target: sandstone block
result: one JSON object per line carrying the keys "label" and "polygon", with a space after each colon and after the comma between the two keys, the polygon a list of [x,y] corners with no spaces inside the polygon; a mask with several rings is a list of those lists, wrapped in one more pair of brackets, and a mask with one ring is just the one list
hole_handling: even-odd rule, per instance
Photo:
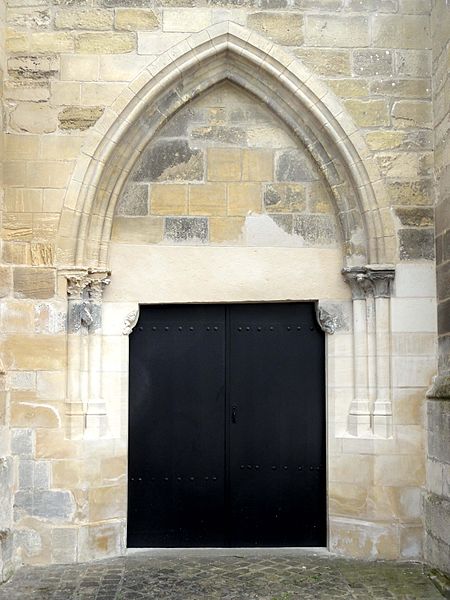
{"label": "sandstone block", "polygon": [[403,15],[380,15],[373,22],[372,31],[373,45],[380,48],[419,49],[425,49],[430,48],[430,33],[429,22],[421,16]]}
{"label": "sandstone block", "polygon": [[393,205],[433,205],[433,195],[432,184],[429,179],[422,179],[422,180],[402,182],[388,182],[388,191]]}
{"label": "sandstone block", "polygon": [[89,517],[93,522],[108,519],[126,517],[126,498],[127,496],[125,484],[118,486],[111,486],[95,488],[89,490]]}
{"label": "sandstone block", "polygon": [[158,29],[160,24],[157,14],[153,10],[143,9],[117,9],[115,13],[115,28],[119,30],[140,31],[150,31]]}
{"label": "sandstone block", "polygon": [[203,179],[203,152],[189,148],[189,143],[185,140],[175,140],[161,140],[149,146],[143,153],[137,164],[132,175],[132,180],[139,182],[166,181],[199,181]]}
{"label": "sandstone block", "polygon": [[60,422],[58,413],[55,408],[37,404],[35,403],[13,403],[11,407],[11,425],[15,427],[48,428],[54,428],[58,427]]}
{"label": "sandstone block", "polygon": [[53,528],[51,535],[51,543],[52,561],[59,564],[76,562],[77,558],[78,542],[78,531],[76,527],[71,528],[69,527],[62,527],[60,528]]}
{"label": "sandstone block", "polygon": [[430,102],[403,100],[399,101],[395,102],[392,108],[392,117],[393,125],[398,128],[411,128],[415,127],[432,128],[432,108]]}
{"label": "sandstone block", "polygon": [[96,106],[90,107],[86,107],[68,106],[58,113],[59,126],[61,130],[78,130],[82,131],[88,129],[93,126],[102,115],[104,111],[103,107]]}
{"label": "sandstone block", "polygon": [[432,153],[406,152],[401,153],[391,154],[387,153],[376,157],[380,170],[384,176],[394,178],[406,178],[415,179],[418,177],[429,177],[432,172]]}
{"label": "sandstone block", "polygon": [[21,81],[17,80],[11,80],[4,84],[4,98],[7,100],[30,102],[45,102],[49,100],[50,96],[49,90],[47,86],[43,87],[40,82],[35,82],[25,79]]}
{"label": "sandstone block", "polygon": [[124,83],[106,83],[88,82],[81,84],[81,104],[88,106],[97,106],[99,105],[110,106],[124,88]]}
{"label": "sandstone block", "polygon": [[273,213],[300,212],[305,210],[306,206],[306,190],[304,185],[292,183],[290,184],[272,184],[267,186],[264,192],[264,205],[267,212]]}
{"label": "sandstone block", "polygon": [[295,13],[276,13],[262,12],[248,15],[247,26],[268,38],[280,44],[291,46],[298,46],[302,44],[304,39],[303,30],[303,16]]}
{"label": "sandstone block", "polygon": [[320,49],[303,47],[294,50],[294,54],[307,66],[311,68],[316,74],[324,76],[349,76],[351,73],[350,54],[349,50]]}
{"label": "sandstone block", "polygon": [[271,151],[267,150],[259,150],[243,149],[242,154],[242,181],[249,181],[259,182],[266,181],[271,181],[273,177],[273,156]]}
{"label": "sandstone block", "polygon": [[8,337],[3,346],[4,361],[13,368],[19,370],[59,370],[65,368],[66,351],[65,342],[65,336],[61,335],[43,335],[35,336],[20,334],[15,334]]}
{"label": "sandstone block", "polygon": [[151,215],[180,215],[187,214],[188,211],[187,186],[178,184],[152,184],[150,188],[149,202]]}
{"label": "sandstone block", "polygon": [[336,79],[328,80],[328,86],[333,90],[335,94],[341,97],[365,97],[369,96],[369,83],[366,79],[349,78],[351,79],[344,78],[346,79]]}
{"label": "sandstone block", "polygon": [[46,103],[27,103],[19,103],[16,108],[11,112],[10,121],[12,129],[16,131],[30,133],[50,133],[56,130],[57,124],[57,117],[56,110]]}
{"label": "sandstone block", "polygon": [[189,214],[201,216],[219,215],[226,215],[227,210],[226,195],[226,188],[225,184],[217,183],[205,183],[207,184],[193,185],[189,185]]}
{"label": "sandstone block", "polygon": [[347,0],[345,4],[345,8],[351,11],[358,12],[370,12],[393,13],[397,12],[398,6],[397,0],[365,0],[362,3],[361,0]]}
{"label": "sandstone block", "polygon": [[87,30],[107,30],[112,29],[113,23],[113,13],[110,11],[102,9],[76,9],[74,10],[60,9],[56,11],[55,18],[55,27],[58,29],[67,29],[74,30],[78,29]]}
{"label": "sandstone block", "polygon": [[5,48],[8,53],[26,53],[29,49],[29,40],[27,32],[21,32],[11,28],[6,28],[5,44]]}
{"label": "sandstone block", "polygon": [[55,293],[55,269],[39,268],[15,267],[13,271],[14,295],[17,298],[35,298],[44,299],[53,297]]}
{"label": "sandstone block", "polygon": [[143,68],[147,65],[149,61],[148,57],[142,56],[130,55],[108,55],[100,57],[100,74],[99,79],[103,81],[121,81],[128,82],[138,75]]}
{"label": "sandstone block", "polygon": [[406,227],[429,227],[433,226],[434,218],[434,212],[432,208],[416,207],[397,207],[395,210],[396,215],[400,220],[401,224]]}
{"label": "sandstone block", "polygon": [[5,142],[6,156],[10,159],[34,159],[38,157],[39,147],[39,141],[38,136],[6,134],[5,137]]}
{"label": "sandstone block", "polygon": [[354,99],[345,101],[345,105],[351,115],[359,126],[363,127],[386,126],[390,125],[389,106],[385,100],[365,100]]}
{"label": "sandstone block", "polygon": [[80,53],[91,54],[120,54],[134,51],[136,47],[136,39],[135,34],[127,32],[115,33],[92,33],[82,33],[77,35],[75,42],[76,51]]}
{"label": "sandstone block", "polygon": [[0,269],[0,298],[7,296],[12,288],[12,284],[11,269],[8,267],[1,266]]}
{"label": "sandstone block", "polygon": [[23,79],[42,80],[53,78],[58,75],[59,69],[59,58],[54,55],[48,55],[44,56],[36,55],[30,55],[26,56],[17,56],[9,58],[7,64],[9,77],[21,80]]}
{"label": "sandstone block", "polygon": [[30,248],[31,254],[31,264],[34,266],[51,266],[54,264],[55,254],[55,248],[54,244],[50,243],[36,242],[31,242]]}
{"label": "sandstone block", "polygon": [[187,8],[177,8],[173,9],[169,8],[163,10],[163,31],[168,32],[197,32],[207,27],[211,24],[212,12],[210,9]]}
{"label": "sandstone block", "polygon": [[[5,206],[6,212],[40,212],[43,207],[42,190],[29,189],[25,188],[9,188],[5,190]],[[22,150],[26,153],[26,147]],[[29,136],[24,136],[22,137],[26,138]]]}
{"label": "sandstone block", "polygon": [[165,220],[165,224],[164,239],[176,242],[201,243],[204,243],[208,241],[208,219],[203,217],[167,217]]}
{"label": "sandstone block", "polygon": [[4,241],[2,245],[2,258],[5,263],[10,264],[23,265],[27,265],[31,264],[30,247],[29,242],[18,242],[16,241],[12,242]]}
{"label": "sandstone block", "polygon": [[99,57],[95,56],[84,56],[69,54],[61,56],[61,79],[65,81],[89,81],[98,79],[99,71]]}
{"label": "sandstone block", "polygon": [[429,79],[388,79],[390,80],[373,81],[370,85],[370,90],[371,94],[383,95],[399,97],[405,97],[426,98],[430,96],[431,92],[431,84]]}
{"label": "sandstone block", "polygon": [[241,237],[245,223],[245,219],[242,217],[212,217],[209,221],[209,238],[211,243],[237,242]]}
{"label": "sandstone block", "polygon": [[360,77],[366,77],[375,76],[380,77],[393,75],[393,54],[390,50],[368,49],[359,49],[352,52],[352,69],[354,74]]}
{"label": "sandstone block", "polygon": [[112,240],[117,242],[132,243],[158,243],[162,240],[164,223],[162,218],[153,216],[149,217],[115,217],[113,222],[112,235]]}
{"label": "sandstone block", "polygon": [[235,216],[246,215],[252,213],[260,213],[262,209],[262,194],[261,185],[254,183],[230,183],[228,186],[228,214]]}
{"label": "sandstone block", "polygon": [[47,32],[43,33],[34,33],[30,34],[29,49],[32,53],[59,53],[72,52],[74,49],[74,41],[72,35],[68,33],[58,32]]}
{"label": "sandstone block", "polygon": [[369,21],[367,17],[353,16],[342,17],[323,15],[309,15],[306,17],[305,34],[305,45],[310,46],[339,47],[343,48],[350,47],[366,47],[370,44],[369,27]]}
{"label": "sandstone block", "polygon": [[431,53],[426,50],[396,50],[395,53],[397,72],[400,77],[404,76],[419,77],[430,77],[431,73]]}
{"label": "sandstone block", "polygon": [[207,152],[208,161],[207,166],[207,176],[209,181],[236,181],[241,179],[241,152],[239,149],[225,148],[209,148]]}
{"label": "sandstone block", "polygon": [[18,6],[14,7],[10,5],[7,12],[7,20],[9,25],[19,28],[36,29],[47,29],[51,22],[51,14],[50,10],[43,7],[33,6],[35,7],[29,6],[24,7]]}
{"label": "sandstone block", "polygon": [[31,239],[32,233],[32,213],[6,213],[3,218],[3,223],[2,240],[17,240],[26,241]]}

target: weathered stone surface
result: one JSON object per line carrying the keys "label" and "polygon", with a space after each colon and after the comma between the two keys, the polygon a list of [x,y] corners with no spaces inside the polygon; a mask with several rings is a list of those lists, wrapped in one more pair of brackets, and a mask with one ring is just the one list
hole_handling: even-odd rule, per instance
{"label": "weathered stone surface", "polygon": [[242,179],[245,181],[252,181],[256,182],[263,181],[271,181],[273,178],[273,155],[271,151],[265,150],[258,150],[244,149],[242,153]]}
{"label": "weathered stone surface", "polygon": [[246,133],[242,128],[230,126],[218,125],[211,126],[200,126],[192,129],[192,136],[193,140],[202,140],[228,146],[231,145],[245,145],[246,141]]}
{"label": "weathered stone surface", "polygon": [[143,185],[128,183],[125,188],[116,206],[116,214],[124,216],[144,216],[148,214],[148,185]]}
{"label": "weathered stone surface", "polygon": [[21,56],[10,57],[7,64],[9,77],[12,78],[21,80],[25,79],[42,80],[53,78],[58,75],[59,69],[59,58],[55,55],[49,55],[43,56],[35,55]]}
{"label": "weathered stone surface", "polygon": [[90,33],[82,33],[77,36],[75,42],[76,51],[81,53],[92,54],[118,54],[132,52],[136,47],[136,39],[135,34],[122,32],[120,33]]}
{"label": "weathered stone surface", "polygon": [[248,26],[278,43],[290,46],[297,46],[303,44],[303,16],[293,13],[271,13],[265,12],[263,13],[256,13],[250,14],[247,20]]}
{"label": "weathered stone surface", "polygon": [[365,97],[369,96],[369,84],[368,80],[355,78],[332,79],[328,81],[328,86],[333,90],[335,94],[341,97]]}
{"label": "weathered stone surface", "polygon": [[160,25],[157,14],[153,10],[133,9],[117,9],[115,15],[115,28],[119,30],[140,31],[138,30],[149,31],[158,29]]}
{"label": "weathered stone surface", "polygon": [[11,429],[11,451],[13,455],[17,455],[23,457],[27,457],[32,455],[34,447],[34,438],[32,429],[18,428],[20,429]]}
{"label": "weathered stone surface", "polygon": [[32,33],[29,38],[29,51],[33,53],[52,53],[71,52],[74,48],[74,42],[73,37],[71,34],[63,32],[40,32]]}
{"label": "weathered stone surface", "polygon": [[35,488],[36,489],[48,489],[50,482],[50,465],[49,461],[21,460],[19,464],[19,489],[23,490]]}
{"label": "weathered stone surface", "polygon": [[82,131],[88,129],[93,126],[102,115],[104,111],[104,108],[99,106],[87,107],[68,106],[58,113],[59,128],[63,130],[78,130]]}
{"label": "weathered stone surface", "polygon": [[371,82],[370,87],[370,94],[379,94],[398,97],[405,97],[426,98],[430,96],[431,90],[431,83],[429,79],[389,79],[385,80],[379,80]]}
{"label": "weathered stone surface", "polygon": [[398,76],[425,77],[431,77],[431,52],[424,50],[396,50],[395,53]]}
{"label": "weathered stone surface", "polygon": [[371,131],[366,133],[366,140],[370,148],[377,151],[400,149],[398,150],[431,150],[433,145],[432,134],[428,131],[419,131],[415,130],[411,131],[387,130],[383,130]]}
{"label": "weathered stone surface", "polygon": [[335,244],[337,239],[337,234],[335,229],[334,220],[327,215],[304,215],[298,214],[293,216],[293,233],[302,237],[307,245],[312,246],[330,246]]}
{"label": "weathered stone surface", "polygon": [[7,296],[9,294],[12,287],[12,279],[11,268],[2,266],[0,269],[0,298]]}
{"label": "weathered stone surface", "polygon": [[31,239],[32,233],[32,213],[8,213],[4,215],[3,221],[2,238],[3,240],[26,241]]}
{"label": "weathered stone surface", "polygon": [[375,76],[379,77],[392,75],[393,71],[393,54],[391,51],[372,49],[363,49],[353,51],[352,55],[353,73],[360,77],[366,77]]}
{"label": "weathered stone surface", "polygon": [[20,491],[15,494],[15,504],[17,515],[18,516],[23,514],[40,518],[53,519],[68,519],[73,513],[75,506],[72,494],[66,491],[42,490],[34,490],[33,492],[29,491]]}
{"label": "weathered stone surface", "polygon": [[312,69],[316,73],[320,75],[337,77],[338,76],[347,76],[351,75],[350,51],[341,49],[332,50],[323,48],[318,49],[302,47],[294,50],[294,54],[306,65]]}
{"label": "weathered stone surface", "polygon": [[50,266],[54,264],[55,252],[55,248],[53,243],[37,242],[31,242],[30,246],[31,258],[31,264],[34,266]]}
{"label": "weathered stone surface", "polygon": [[198,217],[167,217],[165,221],[165,228],[164,235],[165,239],[177,242],[184,242],[203,243],[208,240],[208,221],[206,218]]}
{"label": "weathered stone surface", "polygon": [[15,7],[9,6],[7,13],[7,19],[8,25],[19,28],[40,29],[44,29],[48,28],[51,22],[51,14],[49,9],[47,8],[35,6],[21,7],[19,6]]}
{"label": "weathered stone surface", "polygon": [[297,150],[291,150],[281,153],[277,156],[276,165],[276,179],[279,181],[291,181],[295,182],[310,181],[316,180],[318,178],[304,152]]}
{"label": "weathered stone surface", "polygon": [[403,226],[408,227],[429,227],[433,226],[434,218],[434,213],[432,208],[421,208],[415,207],[411,208],[407,207],[395,208],[396,214]]}
{"label": "weathered stone surface", "polygon": [[306,18],[305,31],[305,44],[309,46],[340,47],[340,48],[353,47],[365,47],[369,45],[369,21],[367,17],[353,16],[339,17],[335,15],[308,15]]}
{"label": "weathered stone surface", "polygon": [[241,236],[245,222],[244,217],[234,216],[236,217],[212,217],[209,221],[209,239],[211,243],[215,243],[238,242]]}
{"label": "weathered stone surface", "polygon": [[17,298],[39,298],[43,299],[53,297],[55,290],[55,272],[53,269],[39,268],[15,267],[13,271],[14,289],[14,296]]}
{"label": "weathered stone surface", "polygon": [[406,205],[431,205],[433,202],[433,194],[432,183],[428,178],[416,181],[409,181],[405,182],[401,181],[388,183],[388,191],[393,205],[399,204]]}
{"label": "weathered stone surface", "polygon": [[242,167],[241,162],[241,152],[239,149],[225,148],[209,148],[207,154],[207,177],[209,181],[239,181],[241,178],[241,171]]}
{"label": "weathered stone surface", "polygon": [[150,213],[156,215],[180,215],[187,214],[188,210],[188,186],[177,184],[152,184],[150,187]]}
{"label": "weathered stone surface", "polygon": [[210,183],[206,184],[193,185],[189,186],[189,214],[201,216],[215,216],[226,215],[227,211],[226,192],[226,188],[225,184],[219,183]]}
{"label": "weathered stone surface", "polygon": [[290,184],[272,184],[267,186],[264,193],[264,204],[267,212],[274,213],[297,212],[305,211],[306,205],[306,190],[303,185],[294,183]]}
{"label": "weathered stone surface", "polygon": [[365,100],[353,99],[345,101],[345,105],[357,124],[362,127],[386,126],[390,126],[389,106],[385,100]]}
{"label": "weathered stone surface", "polygon": [[115,217],[113,224],[112,235],[112,240],[124,243],[157,243],[161,241],[163,237],[163,219],[155,216],[145,217],[135,217],[131,218],[123,217]]}
{"label": "weathered stone surface", "polygon": [[228,214],[234,216],[245,215],[253,213],[260,213],[262,206],[262,191],[260,185],[253,183],[237,182],[228,184]]}
{"label": "weathered stone surface", "polygon": [[50,133],[56,130],[57,124],[57,115],[56,110],[46,103],[27,103],[19,103],[16,108],[12,111],[10,119],[12,129],[19,132],[36,133]]}
{"label": "weathered stone surface", "polygon": [[55,17],[55,27],[59,29],[68,29],[97,30],[107,30],[112,28],[113,22],[113,12],[101,9],[77,9],[71,10],[63,9],[57,11]]}
{"label": "weathered stone surface", "polygon": [[163,181],[198,181],[203,179],[203,153],[199,150],[194,150],[189,147],[189,143],[185,140],[161,140],[147,148],[138,162],[132,176],[132,180],[140,182]]}
{"label": "weathered stone surface", "polygon": [[400,260],[410,260],[421,259],[434,260],[434,230],[431,228],[424,228],[422,229],[404,229],[399,231],[400,255]]}
{"label": "weathered stone surface", "polygon": [[421,16],[397,15],[380,15],[373,23],[372,33],[374,46],[382,48],[421,49],[430,47],[430,33],[429,22]]}
{"label": "weathered stone surface", "polygon": [[394,126],[401,128],[422,127],[431,128],[432,122],[432,108],[430,102],[402,100],[394,103],[392,110],[392,118]]}

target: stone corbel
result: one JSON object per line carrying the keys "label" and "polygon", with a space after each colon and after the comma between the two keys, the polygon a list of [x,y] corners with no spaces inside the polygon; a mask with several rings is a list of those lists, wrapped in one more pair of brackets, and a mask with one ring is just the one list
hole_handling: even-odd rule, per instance
{"label": "stone corbel", "polygon": [[335,333],[338,323],[337,317],[329,312],[320,302],[316,302],[316,318],[319,325],[322,331],[326,333],[331,335]]}
{"label": "stone corbel", "polygon": [[126,318],[125,316],[122,332],[123,335],[130,335],[136,325],[139,318],[140,310],[139,304],[136,309],[127,314]]}

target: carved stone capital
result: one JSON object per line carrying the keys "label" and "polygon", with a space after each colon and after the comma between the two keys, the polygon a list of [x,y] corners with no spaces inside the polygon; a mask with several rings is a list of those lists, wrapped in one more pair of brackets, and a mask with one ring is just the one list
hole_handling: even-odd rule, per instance
{"label": "carved stone capital", "polygon": [[73,274],[66,274],[67,284],[67,295],[70,300],[81,300],[83,296],[83,293],[88,283],[87,274],[85,273],[75,273]]}
{"label": "carved stone capital", "polygon": [[389,298],[391,294],[391,285],[395,276],[395,267],[390,265],[369,265],[367,268],[367,276],[370,280],[372,284],[374,296],[377,298],[380,297]]}
{"label": "carved stone capital", "polygon": [[369,265],[358,267],[348,267],[341,270],[344,278],[351,288],[353,299],[357,299],[361,300],[372,294],[375,297],[390,297],[391,293],[391,284],[395,276],[395,267],[392,265]]}
{"label": "carved stone capital", "polygon": [[125,318],[123,327],[122,331],[123,335],[130,335],[133,330],[139,318],[139,305],[135,310],[131,311]]}
{"label": "carved stone capital", "polygon": [[96,303],[101,303],[105,287],[110,284],[111,280],[111,272],[107,271],[99,271],[97,272],[89,271],[88,276],[88,292],[90,300]]}
{"label": "carved stone capital", "polygon": [[367,284],[366,267],[347,267],[342,270],[342,274],[345,280],[350,287],[352,294],[352,298],[355,300],[364,300],[368,291]]}

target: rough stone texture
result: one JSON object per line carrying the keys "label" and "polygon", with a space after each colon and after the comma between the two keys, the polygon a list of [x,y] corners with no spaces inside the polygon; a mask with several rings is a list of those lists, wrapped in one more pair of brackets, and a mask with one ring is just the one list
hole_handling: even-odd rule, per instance
{"label": "rough stone texture", "polygon": [[93,126],[101,116],[104,110],[102,107],[86,107],[82,108],[74,106],[70,106],[63,109],[58,115],[59,126],[61,130],[78,130],[83,131]]}
{"label": "rough stone texture", "polygon": [[[203,554],[182,557],[156,556],[142,553],[123,558],[87,564],[53,566],[44,568],[27,567],[19,571],[9,583],[0,588],[0,600],[17,600],[48,597],[69,599],[118,599],[139,598],[169,600],[196,600],[203,597],[212,600],[239,598],[245,600],[260,598],[265,600],[314,599],[355,599],[407,598],[411,600],[439,600],[442,596],[427,576],[427,570],[416,563],[373,563],[345,560],[321,552],[317,554],[305,552],[300,553],[246,552],[237,550],[231,555],[207,557]],[[67,533],[62,538],[58,532],[58,539],[62,539],[69,548]]]}

